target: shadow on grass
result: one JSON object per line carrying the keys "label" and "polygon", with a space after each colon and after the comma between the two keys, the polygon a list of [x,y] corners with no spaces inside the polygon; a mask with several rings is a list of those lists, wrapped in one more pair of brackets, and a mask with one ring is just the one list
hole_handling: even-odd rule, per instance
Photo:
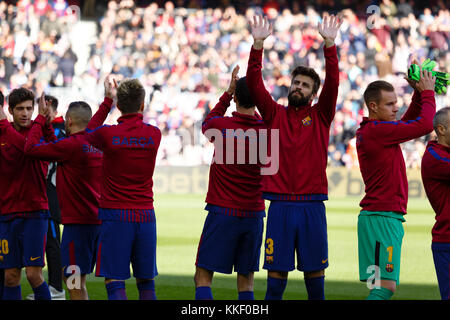
{"label": "shadow on grass", "polygon": [[[170,275],[162,274],[155,278],[156,293],[158,300],[193,300],[195,297],[195,292],[193,276]],[[329,280],[325,279],[325,295],[327,300],[364,300],[367,296],[369,291],[365,283],[359,282],[349,282]],[[438,287],[433,285],[400,283],[392,300],[439,300],[440,298]],[[231,275],[226,275],[216,274],[214,278],[212,288],[214,299],[219,300],[237,300],[236,279],[235,274]],[[283,298],[285,300],[307,300],[307,294],[303,279],[295,279],[299,274],[295,272],[289,280]],[[103,278],[98,278],[89,274],[87,281],[87,289],[91,300],[106,300],[107,296]],[[265,295],[266,287],[266,279],[256,278],[254,286],[254,295],[256,300],[263,300]],[[138,293],[134,278],[132,278],[126,281],[126,285],[127,295],[129,300],[138,300]],[[25,277],[22,277],[22,295],[24,299],[32,291]],[[65,298],[69,298],[68,293]]]}

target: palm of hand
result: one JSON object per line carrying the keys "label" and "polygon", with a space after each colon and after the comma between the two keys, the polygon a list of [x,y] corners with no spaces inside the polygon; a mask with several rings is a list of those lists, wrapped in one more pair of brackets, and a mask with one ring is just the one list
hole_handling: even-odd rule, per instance
{"label": "palm of hand", "polygon": [[324,17],[323,22],[318,24],[318,30],[321,36],[325,39],[330,39],[334,40],[336,37],[341,25],[342,25],[343,20],[341,20],[333,15],[329,16],[331,17]]}

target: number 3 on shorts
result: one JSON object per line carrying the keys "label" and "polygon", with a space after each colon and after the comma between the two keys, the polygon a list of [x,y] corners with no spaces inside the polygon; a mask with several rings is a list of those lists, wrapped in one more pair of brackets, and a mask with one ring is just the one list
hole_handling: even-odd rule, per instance
{"label": "number 3 on shorts", "polygon": [[266,241],[266,247],[265,251],[267,255],[269,255],[273,254],[273,239],[271,238],[267,238]]}

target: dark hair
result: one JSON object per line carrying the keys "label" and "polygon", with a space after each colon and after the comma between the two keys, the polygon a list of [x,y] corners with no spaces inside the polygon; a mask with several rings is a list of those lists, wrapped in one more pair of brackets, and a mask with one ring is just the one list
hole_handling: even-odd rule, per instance
{"label": "dark hair", "polygon": [[246,77],[242,77],[236,82],[235,95],[237,102],[239,106],[244,108],[247,109],[251,108],[255,106],[255,104],[252,98],[247,85]]}
{"label": "dark hair", "polygon": [[438,125],[441,125],[445,127],[446,129],[450,124],[449,122],[448,124],[448,114],[450,111],[450,107],[445,107],[436,112],[436,113],[433,119],[433,127],[436,132],[437,133],[438,133],[437,128]]}
{"label": "dark hair", "polygon": [[76,102],[71,102],[68,107],[68,109],[66,113],[66,117],[70,117],[74,123],[78,125],[87,126],[92,116],[92,111],[90,105],[83,101],[74,101]]}
{"label": "dark hair", "polygon": [[319,76],[314,69],[304,66],[297,66],[291,73],[292,79],[293,79],[298,75],[303,75],[309,77],[313,80],[313,87],[312,94],[316,94],[318,92],[320,85],[321,81]]}
{"label": "dark hair", "polygon": [[0,90],[0,107],[3,107],[4,103],[4,96],[2,92]]}
{"label": "dark hair", "polygon": [[368,106],[370,102],[374,102],[379,103],[379,102],[381,98],[381,92],[382,90],[390,92],[394,91],[394,87],[389,83],[383,80],[376,80],[378,81],[371,82],[366,89],[363,95],[365,103]]}
{"label": "dark hair", "polygon": [[145,98],[145,90],[141,83],[136,79],[128,79],[121,82],[117,89],[117,106],[122,113],[134,113],[139,111],[141,105]]}
{"label": "dark hair", "polygon": [[51,95],[45,95],[45,101],[49,101],[51,106],[53,110],[53,111],[57,111],[58,103],[58,99],[55,97]]}
{"label": "dark hair", "polygon": [[23,87],[19,88],[17,88],[11,91],[11,92],[8,97],[9,108],[10,107],[12,109],[17,105],[25,101],[31,100],[32,102],[33,107],[34,105],[34,101],[35,97],[34,93],[30,90]]}

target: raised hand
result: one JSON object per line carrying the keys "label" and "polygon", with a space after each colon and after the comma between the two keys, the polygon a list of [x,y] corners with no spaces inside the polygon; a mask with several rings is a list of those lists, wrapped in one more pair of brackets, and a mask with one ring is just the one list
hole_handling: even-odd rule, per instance
{"label": "raised hand", "polygon": [[45,98],[45,94],[43,91],[38,101],[38,109],[39,115],[41,115],[45,117],[48,111],[49,106],[47,104]]}
{"label": "raised hand", "polygon": [[429,71],[421,69],[421,73],[419,82],[416,85],[416,89],[420,92],[424,91],[425,90],[432,90],[434,91],[435,86],[436,78],[437,77],[433,76],[431,71]]}
{"label": "raised hand", "polygon": [[116,81],[117,80],[113,78],[111,74],[110,74],[108,75],[107,75],[104,81],[105,95],[107,97],[113,99],[116,97],[116,90],[118,86]]}
{"label": "raised hand", "polygon": [[319,33],[323,38],[325,42],[326,47],[330,47],[330,46],[334,45],[334,41],[341,26],[343,22],[343,20],[338,18],[333,15],[329,16],[325,16],[323,19],[322,23],[318,22],[318,29]]}
{"label": "raised hand", "polygon": [[7,117],[4,111],[4,107],[2,106],[0,106],[0,120],[8,119],[7,118]]}
{"label": "raised hand", "polygon": [[[417,81],[414,80],[406,76],[404,78],[412,88],[416,90],[416,87]],[[414,64],[419,65],[419,63],[417,59],[415,58],[413,58],[411,62],[411,64]]]}
{"label": "raised hand", "polygon": [[255,49],[261,49],[263,45],[263,41],[273,32],[273,27],[269,22],[267,18],[268,17],[264,17],[261,15],[257,16],[253,16],[253,21],[250,20],[249,22],[251,30],[251,33],[254,39],[254,45]]}
{"label": "raised hand", "polygon": [[233,95],[235,91],[236,86],[236,82],[240,79],[239,78],[237,75],[240,67],[238,65],[233,69],[230,83],[228,88],[227,91],[228,94]]}

